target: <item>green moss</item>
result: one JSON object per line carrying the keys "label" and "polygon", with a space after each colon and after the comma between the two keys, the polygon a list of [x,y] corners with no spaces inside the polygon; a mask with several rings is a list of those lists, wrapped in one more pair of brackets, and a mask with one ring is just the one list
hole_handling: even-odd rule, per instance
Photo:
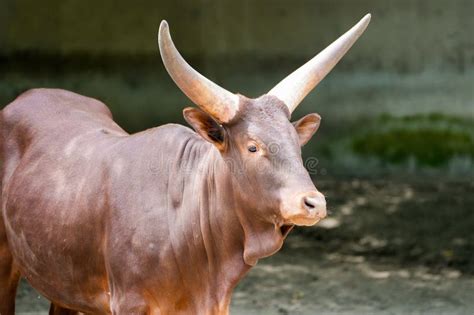
{"label": "green moss", "polygon": [[472,124],[472,120],[470,119],[442,114],[443,113],[433,112],[435,113],[421,114],[417,114],[398,117],[388,114],[383,114],[378,118],[378,123],[387,123],[391,124],[398,123],[418,124],[423,123],[439,124],[439,123],[455,125],[461,125]]}
{"label": "green moss", "polygon": [[385,115],[366,131],[354,137],[352,141],[352,148],[356,153],[367,156],[374,156],[391,163],[403,163],[412,158],[421,165],[438,166],[445,164],[452,158],[460,156],[474,158],[474,137],[472,133],[472,121],[460,118],[446,116],[436,113],[427,115],[418,115],[396,118]]}

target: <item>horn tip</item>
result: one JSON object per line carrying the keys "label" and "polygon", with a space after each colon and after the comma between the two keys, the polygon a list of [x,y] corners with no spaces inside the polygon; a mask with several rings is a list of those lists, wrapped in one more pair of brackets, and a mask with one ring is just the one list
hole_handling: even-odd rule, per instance
{"label": "horn tip", "polygon": [[160,24],[159,30],[158,33],[158,41],[160,48],[162,44],[162,42],[166,36],[169,36],[169,28],[168,24],[166,20],[162,20]]}
{"label": "horn tip", "polygon": [[354,29],[356,29],[359,36],[363,33],[369,24],[371,19],[371,15],[372,14],[368,13],[354,26]]}
{"label": "horn tip", "polygon": [[169,28],[168,23],[166,20],[162,20],[160,24],[159,31],[160,33],[165,30]]}
{"label": "horn tip", "polygon": [[363,22],[368,24],[370,22],[371,18],[371,13],[369,13],[365,15],[362,19]]}

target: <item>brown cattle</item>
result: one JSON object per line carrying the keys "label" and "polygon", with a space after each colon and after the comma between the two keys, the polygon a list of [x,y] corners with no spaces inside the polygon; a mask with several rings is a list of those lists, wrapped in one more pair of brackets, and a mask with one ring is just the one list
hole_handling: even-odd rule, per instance
{"label": "brown cattle", "polygon": [[52,301],[51,314],[189,314],[228,314],[232,290],[238,282],[259,259],[271,255],[280,249],[285,238],[294,225],[313,225],[326,216],[325,198],[316,189],[302,163],[301,148],[319,128],[320,118],[317,114],[310,114],[293,123],[289,121],[290,115],[302,99],[321,81],[364,31],[370,19],[369,14],[331,45],[281,82],[268,93],[256,99],[250,99],[224,90],[195,71],[181,57],[172,43],[166,22],[162,22],[159,33],[159,46],[166,69],[179,87],[199,108],[185,108],[184,117],[195,131],[180,125],[170,124],[129,135],[114,122],[108,108],[99,101],[63,90],[35,89],[22,94],[1,112],[2,158],[2,215],[0,225],[0,315],[14,314],[14,298],[19,276],[26,278],[32,286]]}

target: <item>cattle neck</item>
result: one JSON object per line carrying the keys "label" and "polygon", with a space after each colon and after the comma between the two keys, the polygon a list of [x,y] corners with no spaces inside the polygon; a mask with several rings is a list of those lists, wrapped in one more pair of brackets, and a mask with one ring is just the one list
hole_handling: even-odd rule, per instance
{"label": "cattle neck", "polygon": [[[210,275],[207,279],[211,292],[218,292],[216,297],[220,310],[228,308],[232,291],[239,281],[259,259],[270,255],[280,249],[287,233],[282,234],[281,229],[274,224],[265,222],[256,216],[251,216],[259,209],[251,209],[236,184],[228,163],[213,145],[196,137],[186,143],[189,148],[188,154],[197,158],[192,165],[193,171],[187,180],[183,191],[193,191],[194,194],[191,199],[199,201],[190,207],[198,214],[201,227],[199,235],[203,246],[194,247],[189,250],[205,251],[206,259],[193,262],[203,264],[195,267],[204,273]],[[198,253],[190,256],[200,257]],[[201,292],[206,292],[201,287]]]}
{"label": "cattle neck", "polygon": [[[248,266],[254,266],[260,258],[266,257],[276,252],[281,246],[285,237],[278,226],[268,220],[264,220],[258,215],[253,215],[259,213],[259,209],[252,209],[252,204],[235,182],[237,179],[231,174],[232,170],[232,163],[224,159],[214,147],[209,146],[209,157],[207,163],[209,167],[208,176],[204,176],[204,186],[203,193],[207,199],[212,201],[208,209],[204,208],[200,209],[201,212],[214,212],[213,217],[222,220],[223,226],[227,228],[234,227],[234,229],[223,230],[223,233],[228,233],[240,243],[242,252],[241,255],[244,264]],[[208,187],[214,187],[213,190]]]}

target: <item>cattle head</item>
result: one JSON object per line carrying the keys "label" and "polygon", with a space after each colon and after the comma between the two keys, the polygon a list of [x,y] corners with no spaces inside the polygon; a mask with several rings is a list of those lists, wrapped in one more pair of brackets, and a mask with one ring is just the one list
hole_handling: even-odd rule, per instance
{"label": "cattle head", "polygon": [[216,147],[227,164],[244,199],[248,199],[248,203],[260,219],[270,221],[280,226],[305,225],[313,225],[326,216],[326,202],[324,196],[317,190],[304,166],[301,154],[301,147],[309,141],[320,125],[320,115],[311,113],[294,122],[290,122],[290,115],[307,94],[325,77],[365,30],[370,20],[370,15],[366,15],[360,22],[312,59],[283,80],[267,93],[257,99],[250,99],[230,92],[212,82],[193,69],[182,57],[176,49],[171,39],[166,21],[161,22],[159,33],[159,46],[164,65],[172,78],[178,86],[199,108],[185,108],[184,117],[197,133]]}

